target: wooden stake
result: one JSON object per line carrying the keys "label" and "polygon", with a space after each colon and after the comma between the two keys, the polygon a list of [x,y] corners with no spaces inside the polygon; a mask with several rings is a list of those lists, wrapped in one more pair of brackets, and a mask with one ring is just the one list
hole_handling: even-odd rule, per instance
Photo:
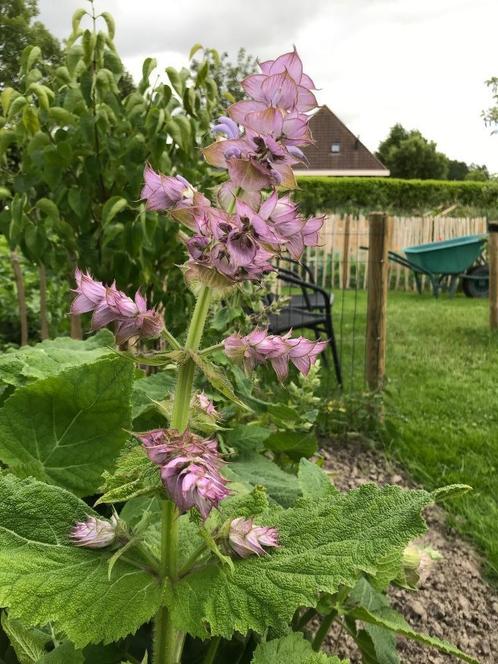
{"label": "wooden stake", "polygon": [[385,371],[386,325],[388,281],[388,252],[392,229],[392,217],[382,212],[378,212],[369,214],[369,243],[367,297],[366,369],[366,380],[369,388],[373,391],[380,390],[383,386]]}
{"label": "wooden stake", "polygon": [[489,317],[491,329],[498,329],[498,222],[490,222],[488,225],[488,249],[489,271]]}
{"label": "wooden stake", "polygon": [[49,337],[48,315],[47,308],[47,291],[46,270],[44,265],[40,263],[39,266],[40,311],[40,336],[42,340],[48,339]]}
{"label": "wooden stake", "polygon": [[11,263],[15,278],[17,292],[18,306],[21,330],[20,345],[23,346],[28,344],[28,322],[26,298],[24,280],[18,255],[15,251],[11,251],[10,255]]}
{"label": "wooden stake", "polygon": [[344,234],[343,254],[342,259],[343,262],[342,267],[342,288],[345,289],[349,288],[350,279],[349,278],[349,262],[351,226],[351,215],[347,214],[345,219]]}

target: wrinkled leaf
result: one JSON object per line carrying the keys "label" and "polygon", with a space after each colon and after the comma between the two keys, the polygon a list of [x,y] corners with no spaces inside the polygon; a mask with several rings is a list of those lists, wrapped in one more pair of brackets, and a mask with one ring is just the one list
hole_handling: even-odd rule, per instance
{"label": "wrinkled leaf", "polygon": [[299,632],[293,632],[281,638],[261,643],[258,645],[253,655],[252,664],[341,664],[340,660],[334,656],[330,656],[322,652],[315,652],[312,648],[311,643],[305,639],[303,634]]}
{"label": "wrinkled leaf", "polygon": [[92,495],[100,485],[102,472],[112,466],[118,453],[127,439],[126,429],[130,429],[130,401],[133,373],[133,365],[126,359],[115,357],[103,359],[93,364],[70,368],[60,373],[19,388],[8,398],[0,411],[0,459],[19,477],[33,476],[44,481],[66,487],[79,495]]}
{"label": "wrinkled leaf", "polygon": [[281,546],[266,556],[235,561],[235,572],[230,574],[223,568],[212,566],[194,571],[189,577],[165,588],[165,599],[176,626],[202,638],[210,634],[230,638],[235,631],[245,635],[250,629],[262,634],[270,627],[285,630],[297,607],[316,607],[320,592],[335,593],[340,586],[353,586],[363,570],[374,575],[379,561],[391,552],[403,550],[407,543],[424,532],[427,528],[419,512],[433,500],[426,491],[406,491],[394,486],[379,488],[374,485],[364,485],[358,489],[331,497],[328,501],[301,500],[298,506],[285,510],[277,509],[254,519],[257,523],[278,528]]}
{"label": "wrinkled leaf", "polygon": [[57,630],[63,630],[78,648],[92,642],[111,642],[135,632],[137,628],[152,617],[159,607],[160,585],[153,576],[120,558],[114,567],[112,581],[108,581],[107,568],[112,552],[107,550],[93,550],[75,547],[69,540],[69,534],[75,522],[96,514],[85,503],[66,490],[31,479],[21,480],[5,473],[0,480],[0,604],[10,608],[9,617],[21,619],[26,625],[43,625],[51,622]]}

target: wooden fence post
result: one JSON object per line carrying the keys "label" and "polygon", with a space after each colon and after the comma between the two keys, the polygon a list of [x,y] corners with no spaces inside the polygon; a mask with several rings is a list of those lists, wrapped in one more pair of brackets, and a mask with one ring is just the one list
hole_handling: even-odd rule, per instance
{"label": "wooden fence post", "polygon": [[488,222],[488,250],[489,272],[489,317],[491,329],[498,329],[498,222]]}
{"label": "wooden fence post", "polygon": [[385,370],[386,329],[387,298],[388,288],[388,253],[392,230],[392,217],[382,212],[369,213],[369,238],[367,296],[366,364],[365,370],[368,387],[373,391],[380,389],[383,385]]}

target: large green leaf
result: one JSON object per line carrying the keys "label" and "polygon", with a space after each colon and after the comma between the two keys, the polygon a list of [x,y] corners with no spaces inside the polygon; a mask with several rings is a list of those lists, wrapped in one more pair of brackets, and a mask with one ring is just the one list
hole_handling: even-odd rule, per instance
{"label": "large green leaf", "polygon": [[9,617],[21,619],[26,625],[38,626],[52,622],[57,630],[65,632],[78,648],[90,642],[114,641],[136,631],[138,627],[152,617],[159,607],[160,588],[156,578],[121,558],[114,565],[111,580],[108,579],[108,562],[113,552],[77,548],[71,543],[68,536],[75,522],[95,513],[82,501],[66,490],[31,479],[21,480],[5,473],[0,479],[0,604],[9,608]]}
{"label": "large green leaf", "polygon": [[267,448],[277,453],[284,452],[291,458],[298,460],[302,457],[311,457],[317,450],[317,441],[316,434],[312,432],[291,431],[285,430],[272,433],[268,438],[265,444]]}
{"label": "large green leaf", "polygon": [[155,407],[154,401],[160,402],[166,399],[171,393],[174,387],[176,378],[174,373],[169,371],[164,370],[135,381],[133,386],[132,401],[132,418],[135,419],[150,409]]}
{"label": "large green leaf", "polygon": [[299,486],[304,497],[319,500],[325,499],[337,492],[328,475],[317,465],[304,458],[300,460],[298,474],[298,480]]}
{"label": "large green leaf", "polygon": [[302,633],[294,632],[284,637],[259,644],[254,653],[252,664],[341,664],[340,660],[334,656],[330,656],[322,652],[314,652],[311,645],[304,637]]}
{"label": "large green leaf", "polygon": [[245,483],[252,487],[263,485],[267,490],[269,496],[284,507],[290,507],[300,496],[300,491],[298,481],[296,476],[286,472],[268,458],[257,453],[249,452],[240,456],[237,460],[231,463],[226,467],[225,474],[229,480]]}
{"label": "large green leaf", "polygon": [[361,571],[374,575],[379,561],[392,551],[401,551],[408,542],[426,530],[420,511],[433,500],[426,491],[404,491],[397,487],[379,488],[373,485],[365,485],[359,489],[321,501],[301,499],[298,506],[285,510],[277,510],[256,518],[258,523],[278,528],[282,546],[267,556],[236,561],[234,573],[214,565],[203,568],[165,589],[165,600],[177,626],[197,636],[218,635],[230,638],[235,631],[245,634],[251,629],[261,634],[270,626],[283,630],[299,606],[316,607],[320,592],[334,593],[343,585],[353,587]]}
{"label": "large green leaf", "polygon": [[100,487],[102,471],[111,468],[119,452],[128,437],[124,429],[130,429],[130,400],[133,372],[133,365],[129,360],[116,356],[98,361],[90,365],[76,366],[60,373],[19,388],[6,401],[0,412],[0,460],[20,477],[33,476],[46,482],[61,485],[80,495],[90,495]]}
{"label": "large green leaf", "polygon": [[77,651],[74,646],[70,641],[64,641],[53,650],[45,655],[36,662],[36,664],[84,664],[85,660],[83,653],[81,651]]}
{"label": "large green leaf", "polygon": [[110,331],[102,330],[84,342],[65,337],[45,341],[34,346],[26,346],[13,352],[5,353],[0,356],[0,381],[17,387],[37,379],[57,374],[70,367],[94,362],[98,359],[113,354],[114,337]]}
{"label": "large green leaf", "polygon": [[392,609],[386,597],[374,589],[365,578],[361,578],[349,596],[349,601],[355,608],[348,614],[353,618],[368,624],[391,632],[419,642],[430,647],[434,647],[447,654],[453,655],[471,664],[479,664],[476,659],[464,653],[450,643],[434,637],[416,632],[396,610]]}
{"label": "large green leaf", "polygon": [[45,647],[51,640],[50,635],[39,629],[34,629],[26,627],[20,620],[10,618],[6,612],[2,612],[1,621],[2,629],[8,637],[10,643],[20,663],[21,664],[36,664],[43,656],[46,652]]}

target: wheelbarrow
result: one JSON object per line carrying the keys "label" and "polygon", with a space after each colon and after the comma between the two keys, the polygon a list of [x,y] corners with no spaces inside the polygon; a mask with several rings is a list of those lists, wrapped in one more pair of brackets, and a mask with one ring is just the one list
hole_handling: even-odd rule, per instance
{"label": "wheelbarrow", "polygon": [[462,288],[466,296],[483,298],[488,296],[489,288],[489,269],[483,257],[483,251],[486,240],[486,235],[469,235],[442,241],[435,242],[404,248],[404,256],[392,251],[388,252],[389,260],[411,270],[414,276],[418,293],[422,293],[422,276],[425,275],[431,283],[433,295],[437,298],[442,290],[447,290],[450,295],[455,295],[460,278],[462,282]]}

